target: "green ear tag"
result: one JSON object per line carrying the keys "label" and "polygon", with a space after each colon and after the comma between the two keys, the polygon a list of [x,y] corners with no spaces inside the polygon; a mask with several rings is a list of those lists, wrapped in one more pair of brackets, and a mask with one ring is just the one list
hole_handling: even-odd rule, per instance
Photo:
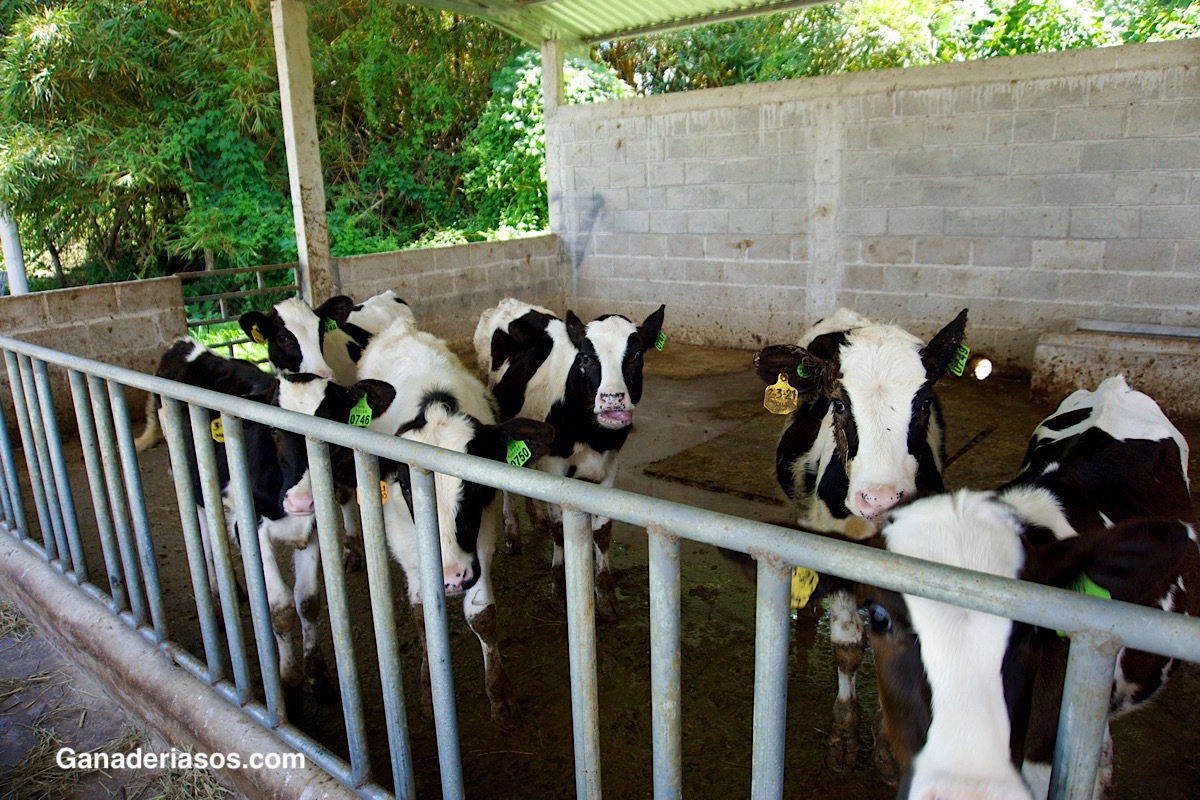
{"label": "green ear tag", "polygon": [[667,339],[667,335],[661,329],[655,340],[654,345],[655,349],[661,352],[664,348]]}
{"label": "green ear tag", "polygon": [[513,466],[520,467],[529,461],[532,455],[531,451],[527,445],[523,440],[511,439],[507,445],[507,450],[506,459],[507,463]]}
{"label": "green ear tag", "polygon": [[252,325],[251,330],[251,337],[256,343],[261,344],[265,344],[266,342],[257,325]]}
{"label": "green ear tag", "polygon": [[810,367],[802,363],[797,365],[796,372],[799,377],[803,379],[807,379],[813,377],[813,372]]}
{"label": "green ear tag", "polygon": [[965,345],[960,345],[956,352],[948,370],[955,376],[960,378],[963,374],[970,354],[970,348]]}
{"label": "green ear tag", "polygon": [[373,412],[369,404],[365,395],[363,395],[351,410],[348,421],[351,426],[360,427],[366,427],[370,425],[373,417]]}
{"label": "green ear tag", "polygon": [[337,321],[331,318],[327,318],[324,322],[323,327],[325,332],[330,332],[338,329],[338,325]]}
{"label": "green ear tag", "polygon": [[[1111,593],[1092,579],[1085,573],[1081,573],[1074,581],[1063,587],[1071,591],[1104,599],[1111,599]],[[1066,634],[1060,630],[1057,632],[1060,637],[1066,638]]]}

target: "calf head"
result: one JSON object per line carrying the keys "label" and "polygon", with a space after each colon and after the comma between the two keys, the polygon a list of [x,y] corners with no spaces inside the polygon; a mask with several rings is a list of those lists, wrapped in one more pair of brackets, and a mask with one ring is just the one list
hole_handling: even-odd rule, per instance
{"label": "calf head", "polygon": [[353,301],[347,296],[335,296],[314,310],[300,298],[290,298],[274,305],[269,313],[254,311],[243,314],[239,319],[239,323],[245,333],[253,340],[267,345],[269,360],[281,374],[308,372],[323,377],[332,377],[333,373],[322,353],[322,344],[327,320],[340,325],[345,322],[353,306]]}
{"label": "calf head", "polygon": [[614,430],[626,428],[632,424],[634,409],[642,394],[643,357],[645,349],[653,345],[661,330],[665,313],[663,304],[639,326],[621,315],[608,315],[597,318],[585,326],[573,312],[567,311],[565,322],[570,342],[578,350],[568,383],[568,392],[573,383],[590,401],[596,423],[603,428]]}
{"label": "calf head", "polygon": [[814,434],[815,446],[830,451],[816,492],[838,518],[853,514],[877,525],[882,524],[889,509],[918,492],[942,491],[942,419],[933,386],[946,372],[964,337],[967,315],[965,308],[926,345],[899,327],[872,325],[819,336],[806,347],[773,345],[755,354],[754,367],[763,381],[773,385],[784,374],[799,392],[801,406],[793,416],[793,425],[800,414],[820,431]]}
{"label": "calf head", "polygon": [[[1031,789],[1021,774],[1032,715],[1043,725],[1055,725],[1061,687],[1034,686],[1039,666],[1053,648],[1065,659],[1066,643],[1055,632],[915,596],[876,589],[863,589],[876,663],[885,733],[904,773],[899,797],[919,800],[977,798],[1032,798]],[[1106,529],[1061,540],[1023,522],[1013,508],[993,493],[963,492],[920,499],[895,511],[882,533],[889,551],[997,575],[1066,588],[1084,575],[1110,592],[1113,598],[1150,605],[1174,582],[1190,542],[1185,525],[1166,519],[1131,520]],[[1036,738],[1053,742],[1054,731],[1039,731]]]}

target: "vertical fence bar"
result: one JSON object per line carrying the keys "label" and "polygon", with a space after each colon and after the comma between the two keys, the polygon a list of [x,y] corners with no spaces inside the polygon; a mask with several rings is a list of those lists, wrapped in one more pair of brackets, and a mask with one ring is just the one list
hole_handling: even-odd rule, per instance
{"label": "vertical fence bar", "polygon": [[205,654],[208,682],[213,685],[224,677],[224,656],[213,599],[213,589],[210,585],[204,546],[197,513],[197,505],[193,485],[193,471],[189,454],[192,448],[185,431],[183,419],[184,403],[173,398],[163,397],[164,422],[162,429],[168,447],[194,595]]}
{"label": "vertical fence bar", "polygon": [[[29,410],[25,400],[24,384],[20,372],[17,355],[11,351],[5,351],[6,364],[12,398],[27,469],[27,473],[45,549],[45,558],[50,562],[57,555],[49,520],[47,504],[39,467],[36,456],[29,416]],[[24,535],[29,536],[32,532],[25,530]]]}
{"label": "vertical fence bar", "polygon": [[88,579],[85,556],[83,551],[74,500],[62,447],[62,442],[55,409],[46,364],[41,360],[33,362],[34,382],[42,413],[42,419],[46,435],[55,487],[59,497],[61,514],[73,572],[79,583]]}
{"label": "vertical fence bar", "polygon": [[306,441],[310,468],[309,472],[317,516],[317,529],[333,640],[350,756],[352,781],[357,788],[370,780],[371,770],[356,662],[354,652],[342,560],[341,514],[336,500],[328,444],[308,437]]}
{"label": "vertical fence bar", "polygon": [[0,487],[3,491],[8,500],[6,510],[10,521],[16,524],[15,534],[19,539],[28,536],[28,530],[23,501],[17,474],[12,443],[4,415],[0,412],[0,461],[3,465],[5,487]]}
{"label": "vertical fence bar", "polygon": [[567,613],[571,684],[577,799],[582,800],[599,800],[602,796],[601,783],[599,735],[598,684],[596,672],[596,649],[593,539],[590,514],[571,508],[563,507],[565,573],[567,588]]}
{"label": "vertical fence bar", "polygon": [[[29,422],[33,440],[33,453],[36,458],[42,491],[47,505],[47,515],[52,535],[43,536],[47,544],[47,553],[50,560],[58,559],[60,568],[65,571],[70,569],[69,554],[61,512],[61,505],[51,468],[43,418],[33,379],[32,360],[29,356],[20,355],[18,361]],[[48,546],[54,544],[53,550]]]}
{"label": "vertical fence bar", "polygon": [[98,533],[104,560],[112,609],[115,613],[128,606],[128,599],[121,567],[108,499],[95,424],[85,377],[78,371],[70,370],[69,377],[76,417]]}
{"label": "vertical fence bar", "polygon": [[464,796],[456,703],[452,676],[439,530],[433,473],[413,466],[410,470],[414,522],[418,539],[421,591],[426,637],[426,643],[444,800],[461,800]]}
{"label": "vertical fence bar", "polygon": [[88,383],[95,423],[97,428],[107,490],[113,517],[128,599],[135,626],[140,626],[146,622],[147,609],[142,590],[142,581],[135,554],[133,538],[129,525],[129,510],[120,469],[116,435],[106,382],[98,377],[88,374]]}
{"label": "vertical fence bar", "polygon": [[1114,674],[1119,647],[1110,637],[1089,631],[1072,634],[1069,653],[1048,800],[1092,800],[1098,772],[1099,760],[1107,721]]}
{"label": "vertical fence bar", "polygon": [[229,550],[229,538],[222,499],[221,484],[208,411],[202,407],[189,405],[191,427],[208,530],[209,541],[216,577],[228,648],[239,704],[244,706],[250,699],[250,682],[238,604],[236,578],[232,566]]}
{"label": "vertical fence bar", "polygon": [[753,771],[751,795],[754,800],[776,800],[783,797],[784,755],[785,746],[788,640],[790,632],[790,567],[777,565],[774,560],[759,556],[758,561],[756,612],[755,674],[753,718]]}
{"label": "vertical fence bar", "polygon": [[651,664],[654,800],[680,800],[682,792],[681,756],[681,587],[679,539],[665,532],[651,529],[649,533],[649,566],[651,645]]}
{"label": "vertical fence bar", "polygon": [[[363,542],[376,644],[395,794],[402,800],[410,800],[416,796],[395,619],[395,612],[384,526],[378,458],[355,449],[356,482],[360,489],[359,503],[362,517]],[[395,497],[391,502],[403,502],[403,497]]]}
{"label": "vertical fence bar", "polygon": [[7,432],[7,423],[2,412],[0,415],[0,522],[4,523],[6,527],[16,531],[16,536],[21,537],[20,526],[15,524],[15,516],[10,495],[10,477],[11,471],[7,465],[11,459],[10,444]]}
{"label": "vertical fence bar", "polygon": [[119,451],[131,513],[153,627],[159,642],[166,640],[168,633],[166,617],[163,606],[160,580],[153,540],[124,390],[123,384],[109,381],[108,388],[119,446]]}
{"label": "vertical fence bar", "polygon": [[257,529],[258,520],[249,476],[243,422],[240,418],[223,413],[221,417],[228,461],[232,495],[237,513],[237,526],[243,533],[240,537],[242,559],[266,703],[272,728],[279,725],[286,717],[279,672],[278,653],[276,648]]}

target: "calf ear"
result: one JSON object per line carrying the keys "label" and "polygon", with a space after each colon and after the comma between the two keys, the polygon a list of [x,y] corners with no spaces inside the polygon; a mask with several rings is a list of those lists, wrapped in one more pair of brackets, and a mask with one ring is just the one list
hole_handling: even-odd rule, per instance
{"label": "calf ear", "polygon": [[471,454],[499,461],[507,461],[509,442],[515,440],[524,442],[530,453],[525,463],[531,465],[549,453],[554,440],[555,434],[553,426],[545,422],[518,417],[496,425],[481,426],[469,448]]}
{"label": "calf ear", "polygon": [[363,379],[352,385],[350,401],[355,405],[361,397],[365,396],[374,416],[380,415],[386,412],[395,399],[397,391],[393,385],[384,381],[372,379]]}
{"label": "calf ear", "polygon": [[665,303],[654,312],[648,316],[639,328],[639,333],[643,348],[648,349],[653,346],[662,328],[665,315]]}
{"label": "calf ear", "polygon": [[569,310],[566,313],[565,321],[567,332],[571,342],[577,349],[581,349],[583,340],[586,334],[585,325],[573,311]]}
{"label": "calf ear", "polygon": [[274,336],[275,328],[266,314],[256,311],[251,311],[243,314],[239,319],[239,324],[247,336],[253,341],[261,343],[268,341]]}
{"label": "calf ear", "polygon": [[1112,598],[1129,602],[1151,603],[1161,598],[1178,575],[1180,564],[1189,547],[1196,547],[1189,538],[1186,526],[1175,520],[1156,518],[1124,521],[1100,532],[1056,541],[1037,549],[1031,558],[1034,562],[1022,577],[1062,588],[1068,588],[1083,575],[1109,592]]}
{"label": "calf ear", "polygon": [[263,403],[269,405],[274,405],[278,406],[279,394],[279,379],[276,378],[267,386],[262,390],[253,394],[245,395],[245,398],[251,400]]}
{"label": "calf ear", "polygon": [[314,310],[317,315],[323,319],[333,319],[339,326],[345,323],[355,304],[351,297],[343,295],[338,295],[327,300]]}
{"label": "calf ear", "polygon": [[946,373],[964,339],[968,311],[964,308],[954,319],[935,335],[928,345],[921,352],[921,359],[926,371],[927,379],[931,382],[937,381]]}
{"label": "calf ear", "polygon": [[762,380],[769,385],[776,383],[781,373],[787,375],[790,384],[802,394],[816,390],[821,384],[828,364],[803,348],[793,345],[773,345],[758,351],[753,358],[754,369]]}

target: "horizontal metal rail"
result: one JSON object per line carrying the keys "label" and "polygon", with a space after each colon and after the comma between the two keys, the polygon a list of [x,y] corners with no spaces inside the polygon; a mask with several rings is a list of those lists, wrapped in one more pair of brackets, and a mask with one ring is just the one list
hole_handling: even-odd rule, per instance
{"label": "horizontal metal rail", "polygon": [[[0,349],[88,375],[90,381],[106,381],[155,393],[200,408],[218,409],[228,418],[250,420],[306,436],[316,465],[325,460],[322,442],[354,448],[363,471],[365,454],[414,466],[415,488],[428,482],[422,474],[441,473],[561,505],[567,510],[568,582],[577,790],[580,797],[600,797],[600,770],[595,703],[594,629],[589,548],[579,546],[587,514],[599,515],[646,528],[652,538],[652,604],[658,617],[652,648],[656,772],[655,797],[679,797],[679,696],[677,666],[679,595],[677,538],[749,553],[760,561],[757,624],[753,798],[782,797],[787,654],[787,568],[799,565],[846,578],[1068,633],[1072,641],[1060,735],[1055,761],[1052,798],[1091,797],[1107,708],[1112,658],[1119,645],[1200,663],[1200,620],[1152,609],[910,558],[875,549],[482,459],[295,413],[0,337]],[[352,766],[338,760],[329,771],[365,796],[378,796],[352,737]],[[328,485],[319,488],[318,510],[325,524],[335,520]],[[443,791],[449,796],[461,793],[461,776],[443,775]],[[224,695],[245,704],[242,687],[220,680]],[[194,675],[211,681],[215,669],[190,657]],[[254,718],[268,727],[277,722],[276,712],[259,706]],[[456,743],[444,744],[439,719],[439,745],[452,747],[441,755],[452,764],[457,756]],[[340,580],[338,570],[329,571],[330,542],[323,539],[327,579]],[[422,536],[436,546],[436,530],[418,523]],[[390,742],[399,764],[407,754],[405,743]],[[430,608],[425,608],[428,632],[439,630]],[[145,626],[145,611],[132,617],[122,609],[123,617]],[[402,791],[412,778],[397,771],[397,785]],[[431,500],[422,488],[417,517]],[[377,539],[372,546],[377,571],[382,548]],[[436,715],[453,714],[453,697]],[[403,732],[403,720],[392,720],[390,731]],[[53,469],[41,467],[43,481],[53,480]],[[377,538],[379,523],[372,511],[370,529]],[[40,518],[46,496],[35,493]],[[378,495],[366,491],[363,502],[378,502]],[[57,544],[47,533],[45,553]],[[421,558],[437,568],[432,551]],[[11,453],[0,464],[11,471]],[[353,655],[342,649],[338,662]],[[68,552],[53,557],[70,561]],[[348,719],[348,730],[361,724]]]}

